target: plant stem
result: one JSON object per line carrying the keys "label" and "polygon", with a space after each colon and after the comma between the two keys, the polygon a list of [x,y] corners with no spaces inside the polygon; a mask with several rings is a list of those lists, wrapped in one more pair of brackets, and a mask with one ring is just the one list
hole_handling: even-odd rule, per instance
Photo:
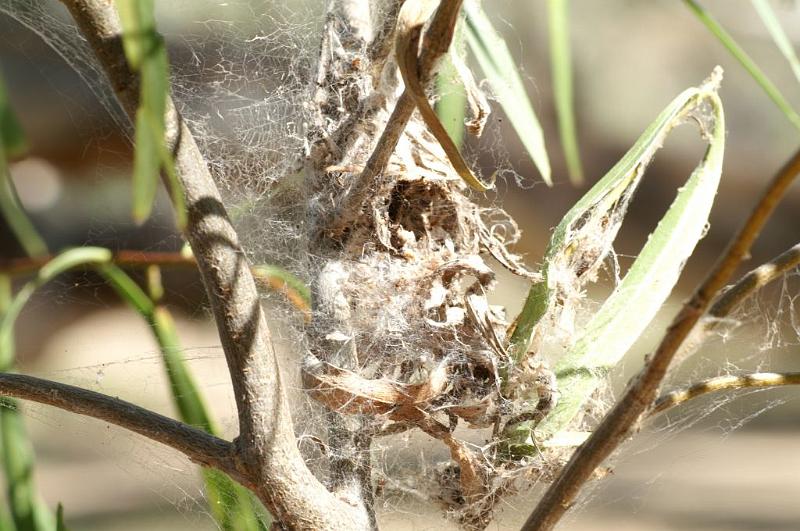
{"label": "plant stem", "polygon": [[554,483],[549,488],[523,526],[523,530],[533,530],[542,531],[552,529],[572,505],[583,485],[589,480],[597,466],[611,454],[627,437],[642,415],[653,403],[659,386],[674,356],[709,306],[712,299],[728,281],[738,266],[747,255],[751,246],[800,169],[800,150],[798,150],[773,178],[742,227],[734,237],[716,265],[673,321],[655,352],[621,398],[583,445],[577,449]]}

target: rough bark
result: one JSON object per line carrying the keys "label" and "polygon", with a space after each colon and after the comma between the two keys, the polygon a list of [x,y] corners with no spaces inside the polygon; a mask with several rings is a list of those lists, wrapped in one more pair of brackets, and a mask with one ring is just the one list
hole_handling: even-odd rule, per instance
{"label": "rough bark", "polygon": [[[193,249],[209,299],[229,369],[238,410],[240,433],[237,439],[237,468],[243,476],[250,479],[250,486],[279,521],[287,528],[304,529],[358,529],[370,527],[365,514],[332,494],[321,484],[306,466],[297,448],[291,415],[265,317],[247,259],[225,209],[218,190],[191,133],[170,100],[167,115],[167,142],[173,152],[189,215],[186,236]],[[137,76],[129,69],[122,48],[120,25],[114,4],[104,0],[63,0],[79,28],[92,47],[108,78],[121,105],[131,119],[135,115],[139,97]]]}

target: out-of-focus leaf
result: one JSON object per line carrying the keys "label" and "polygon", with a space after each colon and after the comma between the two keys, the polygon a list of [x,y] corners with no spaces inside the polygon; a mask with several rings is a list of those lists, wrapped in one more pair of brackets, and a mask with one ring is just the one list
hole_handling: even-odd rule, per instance
{"label": "out-of-focus leaf", "polygon": [[252,268],[253,273],[256,280],[264,284],[271,289],[284,294],[292,304],[306,315],[306,318],[310,318],[311,306],[311,293],[309,288],[298,278],[284,269],[273,265],[257,265]]}
{"label": "out-of-focus leaf", "polygon": [[64,511],[63,506],[60,502],[57,507],[56,518],[56,531],[69,531],[65,523],[64,516]]}
{"label": "out-of-focus leaf", "polygon": [[546,183],[552,185],[550,162],[546,151],[543,132],[526,92],[516,64],[502,38],[492,25],[485,13],[477,2],[467,1],[464,5],[466,16],[466,34],[469,47],[475,56],[491,87],[494,94]]}
{"label": "out-of-focus leaf", "polygon": [[84,247],[67,250],[59,254],[39,270],[35,278],[25,284],[13,298],[7,310],[0,320],[0,345],[12,338],[14,324],[20,312],[37,288],[64,272],[75,267],[91,264],[98,264],[110,261],[112,254],[108,249],[95,247]]}
{"label": "out-of-focus leaf", "polygon": [[12,109],[8,100],[5,85],[1,77],[0,79],[0,147],[3,151],[0,155],[3,155],[6,160],[21,156],[27,149],[27,144],[24,133]]}
{"label": "out-of-focus leaf", "polygon": [[25,142],[23,133],[16,120],[6,98],[4,85],[0,77],[0,213],[5,219],[20,244],[29,256],[41,256],[47,254],[47,246],[29,219],[21,205],[9,173],[8,162],[9,157],[21,154],[25,149]]}
{"label": "out-of-focus leaf", "polygon": [[37,231],[20,204],[12,181],[9,174],[4,154],[0,151],[0,212],[22,247],[29,256],[42,256],[48,253],[47,245]]}
{"label": "out-of-focus leaf", "polygon": [[[170,384],[173,399],[182,421],[219,435],[208,413],[199,390],[186,366],[175,325],[167,309],[155,304],[145,291],[123,271],[111,261],[113,255],[109,249],[94,247],[84,247],[66,251],[58,255],[40,269],[36,277],[25,285],[10,302],[0,316],[0,350],[6,345],[13,347],[13,324],[21,310],[37,288],[62,273],[75,267],[88,266],[95,268],[115,290],[123,300],[144,317],[150,326],[161,350]],[[221,528],[227,531],[261,531],[269,528],[269,515],[264,511],[259,502],[248,490],[221,473],[204,470],[204,476],[211,508]]]}
{"label": "out-of-focus leaf", "polygon": [[[725,129],[722,105],[716,93],[721,73],[717,71],[700,87],[686,90],[672,102],[647,129],[625,156],[570,210],[554,232],[545,259],[543,283],[534,286],[526,303],[534,308],[528,314],[541,318],[554,303],[553,298],[559,289],[559,282],[578,283],[581,272],[596,268],[608,251],[622,221],[628,203],[648,164],[671,130],[690,116],[697,116],[703,125],[703,133],[709,144],[705,155],[675,199],[624,278],[587,325],[571,349],[554,366],[561,398],[557,406],[536,429],[537,439],[544,440],[566,428],[581,411],[586,401],[645,329],[673,288],[685,262],[704,233],[721,172]],[[536,452],[529,423],[522,423],[508,428],[507,433],[513,453],[528,454]],[[531,337],[515,332],[511,340],[512,351],[517,356],[526,354]],[[533,327],[525,322],[524,328],[529,334]],[[701,118],[710,111],[712,118]]]}
{"label": "out-of-focus leaf", "polygon": [[[33,480],[34,456],[16,400],[3,396],[0,400],[0,448],[10,512],[10,519],[13,523],[8,529],[35,531],[52,531],[55,527],[53,517],[39,495]],[[0,371],[5,372],[12,369],[15,358],[13,332],[0,338]],[[0,275],[0,319],[4,319],[10,310],[12,302],[11,281],[7,275]]]}
{"label": "out-of-focus leaf", "polygon": [[583,171],[579,151],[575,121],[569,24],[569,0],[548,0],[548,6],[551,68],[552,72],[555,104],[561,141],[570,178],[573,184],[578,186],[584,183]]}
{"label": "out-of-focus leaf", "polygon": [[167,177],[178,224],[182,229],[186,222],[186,213],[179,181],[176,174],[172,157],[165,143],[165,119],[169,90],[169,67],[164,40],[156,31],[153,0],[120,0],[116,2],[123,30],[122,40],[126,57],[132,69],[140,74],[140,101],[136,116],[135,150],[133,176],[133,218],[138,223],[143,223],[151,213],[157,187],[159,171],[163,170]]}
{"label": "out-of-focus leaf", "polygon": [[784,31],[777,16],[767,0],[751,0],[760,17],[767,28],[776,45],[788,62],[798,82],[800,82],[800,63],[791,42]]}
{"label": "out-of-focus leaf", "polygon": [[800,131],[800,117],[778,89],[766,75],[733,38],[719,23],[714,17],[695,0],[684,0],[684,2],[697,17],[744,68],[796,128]]}
{"label": "out-of-focus leaf", "polygon": [[[160,348],[168,377],[172,399],[181,420],[215,435],[220,435],[209,414],[201,393],[194,380],[182,354],[182,348],[172,315],[166,308],[155,303],[139,285],[117,266],[109,262],[97,266],[98,270],[123,299],[147,321]],[[269,517],[249,491],[219,471],[202,469],[210,508],[216,520],[224,531],[256,531],[269,528]],[[150,274],[148,279],[159,284],[160,275]],[[151,285],[151,292],[163,292],[163,287]]]}

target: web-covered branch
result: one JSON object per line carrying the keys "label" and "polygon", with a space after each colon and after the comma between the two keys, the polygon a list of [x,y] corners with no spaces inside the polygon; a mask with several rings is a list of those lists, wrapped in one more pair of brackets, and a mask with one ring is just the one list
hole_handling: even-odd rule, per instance
{"label": "web-covered branch", "polygon": [[[186,234],[195,256],[204,282],[229,368],[239,415],[240,435],[238,440],[243,473],[249,475],[259,497],[285,526],[297,528],[357,529],[364,526],[363,518],[351,507],[336,498],[319,482],[305,465],[296,445],[292,421],[268,327],[249,265],[211,175],[192,135],[170,100],[167,105],[166,126],[167,144],[172,151],[184,193],[188,216]],[[103,0],[63,0],[105,71],[117,98],[129,117],[133,118],[139,102],[138,78],[130,69],[123,52],[119,19],[114,4]]]}
{"label": "web-covered branch", "polygon": [[201,430],[126,401],[100,393],[82,388],[22,374],[0,373],[0,396],[12,397],[37,402],[82,415],[102,420],[134,432],[179,451],[197,464],[218,469],[236,478],[241,477],[235,466],[235,449],[233,444]]}

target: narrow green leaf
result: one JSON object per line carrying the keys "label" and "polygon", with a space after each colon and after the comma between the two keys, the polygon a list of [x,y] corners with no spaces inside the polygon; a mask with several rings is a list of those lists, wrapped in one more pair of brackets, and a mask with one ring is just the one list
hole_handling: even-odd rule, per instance
{"label": "narrow green leaf", "polygon": [[154,0],[116,0],[116,5],[123,30],[122,38],[124,51],[126,58],[132,69],[139,70],[152,50],[152,36],[155,32]]}
{"label": "narrow green leaf", "polygon": [[560,136],[571,182],[576,186],[582,185],[584,180],[578,145],[575,121],[569,24],[569,0],[549,0],[548,5],[551,64],[555,105],[559,127]]}
{"label": "narrow green leaf", "polygon": [[779,19],[767,0],[752,0],[754,7],[768,30],[776,45],[790,65],[793,73],[800,83],[800,63],[791,42],[784,31],[780,23]]}
{"label": "narrow green leaf", "polygon": [[[555,230],[545,260],[545,284],[550,307],[561,278],[574,282],[572,271],[595,267],[607,252],[621,222],[631,195],[641,180],[644,170],[671,130],[690,116],[710,110],[714,119],[703,121],[703,134],[708,137],[709,146],[702,160],[683,187],[622,281],[592,318],[568,353],[558,361],[555,367],[561,399],[555,409],[537,428],[537,439],[544,440],[566,428],[581,411],[586,401],[645,329],[674,287],[684,264],[704,232],[721,173],[725,130],[722,106],[716,92],[720,73],[716,74],[700,87],[686,90],[664,110],[614,168],[574,206]],[[506,434],[512,442],[513,451],[524,454],[535,452],[528,422],[509,428]],[[512,345],[521,352],[530,338],[512,336]],[[585,248],[593,237],[603,241],[592,248]]]}
{"label": "narrow green leaf", "polygon": [[463,143],[464,131],[464,122],[466,114],[466,95],[460,84],[456,82],[457,71],[449,54],[442,62],[436,78],[436,87],[438,98],[436,105],[436,111],[439,118],[455,145],[460,149]]}
{"label": "narrow green leaf", "polygon": [[778,89],[766,75],[723,27],[717,22],[715,18],[695,0],[684,0],[684,2],[697,17],[744,68],[796,128],[800,131],[800,115],[796,112]]}
{"label": "narrow green leaf", "polygon": [[24,425],[24,420],[18,409],[18,401],[3,396],[0,400],[0,437],[2,437],[3,467],[6,478],[7,493],[12,519],[17,530],[38,531],[51,531],[56,528],[53,516],[40,497],[33,479],[35,459]]}
{"label": "narrow green leaf", "polygon": [[57,506],[56,519],[56,531],[69,531],[65,523],[64,516],[64,512],[63,505],[59,502]]}
{"label": "narrow green leaf", "polygon": [[[18,409],[18,401],[3,396],[0,400],[0,448],[11,520],[15,529],[34,531],[50,531],[54,529],[53,517],[39,496],[33,480],[33,473],[35,462],[32,448],[25,429],[23,419]],[[0,371],[5,372],[12,370],[15,358],[13,334],[8,334],[0,338]],[[0,274],[0,319],[4,319],[10,310],[12,302],[11,283],[10,276]]]}
{"label": "narrow green leaf", "polygon": [[[98,270],[123,299],[147,321],[159,346],[169,382],[172,399],[181,420],[218,436],[219,432],[210,416],[200,391],[194,380],[182,354],[182,348],[172,315],[165,307],[157,305],[137,283],[119,267],[108,262],[97,266]],[[219,471],[203,468],[203,475],[210,507],[215,518],[224,531],[253,531],[268,528],[269,520],[266,512],[261,509],[260,502],[251,495],[249,491]],[[161,285],[149,287],[152,292],[164,291]],[[159,279],[158,275],[151,274],[147,277],[152,281]]]}
{"label": "narrow green leaf", "polygon": [[0,531],[17,531],[10,514],[5,506],[0,506]]}
{"label": "narrow green leaf", "polygon": [[18,197],[9,173],[4,153],[0,149],[0,213],[6,221],[12,232],[28,255],[33,257],[45,255],[49,252],[46,244],[23,209]]}
{"label": "narrow green leaf", "polygon": [[469,1],[464,4],[466,16],[466,34],[469,47],[475,56],[497,99],[547,185],[552,185],[550,162],[546,151],[543,132],[526,92],[516,64],[511,55],[503,39],[495,29],[478,3]]}
{"label": "narrow green leaf", "polygon": [[135,222],[139,224],[144,223],[150,216],[155,199],[161,162],[158,153],[158,139],[152,135],[152,131],[155,127],[151,125],[152,119],[150,114],[143,107],[137,111],[136,120],[135,143],[133,174],[133,217]]}
{"label": "narrow green leaf", "polygon": [[27,144],[24,133],[11,107],[7,97],[7,92],[2,78],[0,78],[0,148],[3,152],[0,156],[4,155],[5,159],[12,159],[22,155],[27,149]]}
{"label": "narrow green leaf", "polygon": [[182,190],[174,165],[172,156],[165,142],[165,121],[169,92],[169,65],[164,40],[156,31],[154,4],[153,0],[117,0],[117,6],[123,28],[122,40],[127,60],[132,69],[140,74],[140,101],[136,117],[135,149],[133,175],[133,218],[138,223],[142,223],[151,215],[160,170],[165,174],[176,215],[176,223],[182,230],[186,225],[187,217]]}
{"label": "narrow green leaf", "polygon": [[83,247],[68,250],[59,254],[39,270],[36,277],[24,285],[12,300],[6,313],[0,319],[0,345],[12,338],[14,324],[19,314],[36,289],[67,270],[80,266],[105,263],[111,260],[113,254],[108,249],[96,247]]}
{"label": "narrow green leaf", "polygon": [[40,256],[48,253],[46,244],[26,214],[18,198],[9,173],[8,162],[9,157],[19,155],[26,150],[24,136],[8,103],[2,79],[0,77],[0,213],[5,219],[14,235],[29,256]]}

